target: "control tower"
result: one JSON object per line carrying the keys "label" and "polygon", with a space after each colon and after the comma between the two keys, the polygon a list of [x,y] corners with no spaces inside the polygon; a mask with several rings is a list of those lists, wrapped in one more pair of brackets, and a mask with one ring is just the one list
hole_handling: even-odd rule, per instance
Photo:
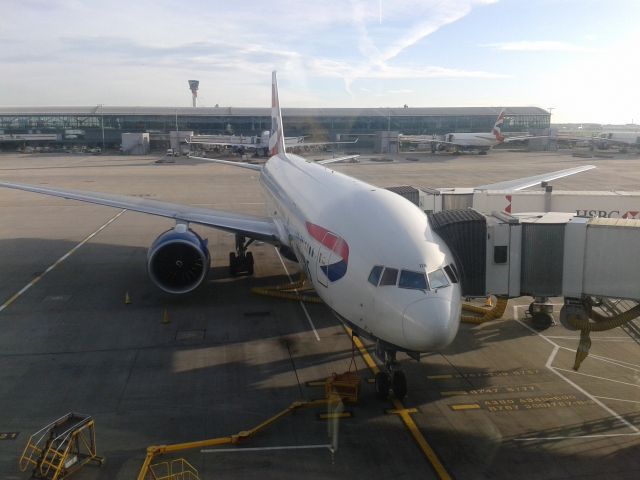
{"label": "control tower", "polygon": [[196,106],[197,94],[199,86],[199,80],[188,80],[189,87],[192,93],[192,98],[193,104],[191,105],[195,108]]}

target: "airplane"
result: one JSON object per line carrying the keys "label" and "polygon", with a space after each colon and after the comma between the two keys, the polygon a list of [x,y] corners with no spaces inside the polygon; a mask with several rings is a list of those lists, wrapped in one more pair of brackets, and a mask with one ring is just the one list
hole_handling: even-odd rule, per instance
{"label": "airplane", "polygon": [[634,147],[640,151],[640,132],[604,132],[591,138],[591,142],[592,146],[602,149],[607,149],[611,146],[620,148],[620,152],[625,153],[630,147]]}
{"label": "airplane", "polygon": [[[262,165],[199,157],[194,158],[259,172],[259,181],[265,192],[268,214],[263,217],[164,202],[144,198],[6,182],[0,182],[0,186],[171,218],[176,221],[173,228],[160,234],[147,251],[147,271],[152,282],[163,291],[177,295],[191,292],[202,284],[210,268],[210,256],[207,242],[188,226],[193,223],[235,234],[236,248],[230,255],[230,273],[253,273],[253,255],[248,249],[252,242],[261,241],[274,245],[282,256],[298,263],[319,296],[335,315],[357,335],[371,339],[376,345],[376,354],[384,366],[375,378],[376,394],[386,399],[392,391],[396,398],[403,399],[407,392],[407,380],[395,357],[399,351],[419,360],[421,353],[437,351],[452,343],[459,328],[461,308],[461,287],[455,260],[448,246],[431,228],[426,215],[415,205],[393,192],[369,184],[333,170],[326,166],[341,159],[310,161],[286,151],[275,70],[272,74],[272,132],[268,144],[271,157]],[[511,188],[557,176],[558,172],[509,182]]]}
{"label": "airplane", "polygon": [[432,153],[445,150],[458,152],[463,151],[477,150],[480,155],[486,155],[491,148],[499,144],[536,138],[547,138],[547,136],[519,136],[507,137],[502,134],[501,130],[504,122],[505,114],[505,110],[502,109],[497,118],[491,133],[449,133],[444,135],[443,139],[438,139],[434,137],[429,138],[425,136],[402,136],[400,140],[415,143],[430,143]]}
{"label": "airplane", "polygon": [[[253,136],[245,137],[241,136],[229,137],[221,139],[220,136],[212,135],[201,135],[189,137],[185,142],[192,144],[207,145],[217,147],[227,147],[232,148],[234,152],[242,154],[246,151],[253,151],[259,156],[268,156],[270,151],[269,146],[270,131],[266,130],[259,136]],[[357,144],[358,138],[353,141],[323,142],[304,143],[304,137],[285,137],[284,142],[286,147],[290,150],[296,148],[345,144]]]}

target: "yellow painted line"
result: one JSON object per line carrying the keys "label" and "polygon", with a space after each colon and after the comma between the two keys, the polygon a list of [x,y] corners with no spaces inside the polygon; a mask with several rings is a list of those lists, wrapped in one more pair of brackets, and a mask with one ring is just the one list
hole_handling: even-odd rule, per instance
{"label": "yellow painted line", "polygon": [[443,396],[451,396],[466,395],[470,394],[466,391],[444,391],[439,393]]}
{"label": "yellow painted line", "polygon": [[450,405],[450,408],[455,411],[468,410],[472,410],[479,409],[482,407],[478,404],[456,404],[454,405]]}
{"label": "yellow painted line", "polygon": [[388,414],[399,414],[403,411],[407,413],[417,413],[419,409],[415,408],[410,408],[406,409],[406,408],[402,410],[390,409],[385,410],[385,413]]}
{"label": "yellow painted line", "polygon": [[[450,480],[452,478],[446,470],[436,454],[422,434],[401,401],[394,398],[393,401],[394,406],[403,422],[410,432],[427,459],[434,469],[436,473],[441,480]],[[374,375],[380,371],[375,362],[369,354],[361,341],[358,337],[352,335],[352,330],[344,326],[346,332],[352,339],[354,343],[359,350],[362,357],[371,370]]]}
{"label": "yellow painted line", "polygon": [[61,263],[64,261],[83,245],[89,241],[113,222],[127,210],[123,209],[117,214],[95,231],[84,239],[78,244],[52,264],[46,270],[31,281],[19,291],[6,301],[0,306],[0,312],[1,312],[13,303],[27,291]]}
{"label": "yellow painted line", "polygon": [[317,415],[319,419],[325,420],[330,419],[334,419],[351,418],[353,413],[349,412],[342,412],[340,413],[321,413]]}
{"label": "yellow painted line", "polygon": [[440,375],[433,375],[427,376],[427,378],[433,380],[448,379],[452,379],[453,377],[453,375],[449,374],[444,374]]}

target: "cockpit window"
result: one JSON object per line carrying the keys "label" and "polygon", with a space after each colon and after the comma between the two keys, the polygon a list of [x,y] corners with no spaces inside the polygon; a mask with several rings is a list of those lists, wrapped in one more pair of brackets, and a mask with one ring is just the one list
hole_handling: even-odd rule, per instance
{"label": "cockpit window", "polygon": [[401,288],[410,289],[414,289],[427,290],[427,284],[426,279],[424,273],[404,270],[401,270],[400,277],[398,286]]}
{"label": "cockpit window", "polygon": [[382,266],[374,266],[372,269],[368,278],[369,283],[377,287],[383,268]]}
{"label": "cockpit window", "polygon": [[385,268],[380,282],[380,286],[386,286],[391,285],[395,286],[397,282],[398,270],[391,268]]}
{"label": "cockpit window", "polygon": [[449,264],[444,267],[445,272],[449,278],[449,280],[453,283],[458,283],[457,272],[456,274],[455,265],[453,264]]}
{"label": "cockpit window", "polygon": [[439,288],[443,288],[449,286],[449,282],[443,270],[439,269],[428,273],[429,283],[432,289],[434,290]]}

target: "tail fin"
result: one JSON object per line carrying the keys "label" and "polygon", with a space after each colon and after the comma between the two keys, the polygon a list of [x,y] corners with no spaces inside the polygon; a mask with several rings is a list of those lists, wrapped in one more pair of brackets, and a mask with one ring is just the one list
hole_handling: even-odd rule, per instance
{"label": "tail fin", "polygon": [[269,152],[271,156],[285,153],[285,148],[283,128],[282,117],[279,103],[276,71],[272,71],[272,101],[271,124],[271,135],[269,139]]}
{"label": "tail fin", "polygon": [[501,143],[503,142],[505,138],[501,133],[501,129],[503,125],[504,119],[504,114],[505,110],[503,108],[500,112],[492,130],[492,133],[495,137],[497,141]]}

